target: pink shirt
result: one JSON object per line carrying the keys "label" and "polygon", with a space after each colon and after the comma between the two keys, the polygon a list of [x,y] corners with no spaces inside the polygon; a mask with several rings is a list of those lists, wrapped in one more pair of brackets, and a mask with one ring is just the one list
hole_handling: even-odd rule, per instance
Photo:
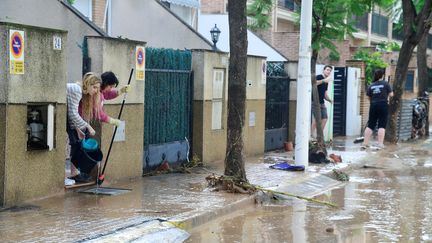
{"label": "pink shirt", "polygon": [[100,100],[100,107],[98,107],[99,111],[99,115],[98,120],[102,122],[108,123],[110,118],[105,112],[103,108],[104,101],[116,98],[119,95],[118,90],[114,89],[112,89],[108,91],[101,91]]}

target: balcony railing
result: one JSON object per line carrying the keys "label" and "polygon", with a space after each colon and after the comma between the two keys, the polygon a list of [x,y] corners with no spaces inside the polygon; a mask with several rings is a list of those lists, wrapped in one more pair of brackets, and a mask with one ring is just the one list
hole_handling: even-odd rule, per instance
{"label": "balcony railing", "polygon": [[388,17],[375,13],[373,13],[372,16],[372,33],[384,36],[388,36]]}
{"label": "balcony railing", "polygon": [[281,7],[282,7],[291,11],[296,11],[300,8],[299,7],[294,1],[295,0],[278,0],[278,6]]}

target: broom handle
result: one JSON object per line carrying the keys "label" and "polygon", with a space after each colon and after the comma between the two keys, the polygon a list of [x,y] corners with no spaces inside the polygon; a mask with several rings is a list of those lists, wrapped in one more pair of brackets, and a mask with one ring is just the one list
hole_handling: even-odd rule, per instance
{"label": "broom handle", "polygon": [[[114,140],[117,129],[117,127],[116,125],[111,139],[111,140],[110,144],[105,161],[104,166],[102,170],[101,176],[102,175],[103,175],[109,158],[112,147]],[[123,99],[121,106],[121,107],[120,111],[118,115],[118,119],[120,120],[121,116],[124,106],[126,98],[127,93],[125,93]],[[134,71],[134,70],[132,67],[130,74],[128,82],[128,85],[130,85],[132,76]]]}

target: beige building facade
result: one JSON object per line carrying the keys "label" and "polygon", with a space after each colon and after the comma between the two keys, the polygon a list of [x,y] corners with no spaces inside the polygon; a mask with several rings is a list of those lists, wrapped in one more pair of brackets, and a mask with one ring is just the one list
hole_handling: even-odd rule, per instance
{"label": "beige building facade", "polygon": [[[193,50],[192,61],[192,68],[194,72],[193,121],[193,153],[205,162],[219,161],[225,158],[227,135],[227,128],[228,68],[228,53],[216,52],[201,50]],[[265,74],[261,71],[265,58],[261,57],[249,56],[247,64],[246,105],[244,133],[244,155],[254,155],[263,154],[264,150],[265,105]]]}
{"label": "beige building facade", "polygon": [[0,124],[0,208],[15,205],[26,200],[62,192],[64,184],[65,152],[66,140],[66,95],[67,51],[64,45],[67,41],[67,32],[58,30],[2,22],[0,26],[0,60],[4,65],[0,65],[0,113],[2,118]]}

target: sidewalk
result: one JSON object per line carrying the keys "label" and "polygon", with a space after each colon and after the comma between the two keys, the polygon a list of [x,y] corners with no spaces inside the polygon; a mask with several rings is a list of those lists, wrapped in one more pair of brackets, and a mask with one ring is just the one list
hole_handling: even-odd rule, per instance
{"label": "sidewalk", "polygon": [[[254,197],[242,194],[234,194],[223,192],[213,192],[207,189],[205,178],[212,171],[221,175],[224,168],[206,167],[206,170],[197,168],[196,173],[188,174],[168,174],[141,178],[110,184],[106,181],[102,186],[109,187],[133,189],[129,193],[114,196],[94,195],[68,191],[65,194],[35,201],[16,207],[0,211],[0,233],[2,242],[120,242],[177,242],[188,238],[187,230],[207,222],[216,217],[221,216],[242,208],[246,205],[254,203]],[[246,165],[247,176],[250,183],[263,187],[291,193],[303,196],[314,196],[342,183],[324,175],[330,174],[335,165],[312,165],[304,172],[293,172],[270,169],[269,165],[284,158],[292,159],[293,154],[282,151],[268,153],[262,158],[246,158]],[[347,170],[364,162],[364,158],[379,155],[375,152],[369,153],[361,151],[358,144],[353,144],[351,140],[347,140],[346,145],[341,141],[336,141],[329,153],[341,154],[344,162],[337,165],[338,169]],[[109,179],[109,171],[106,174]]]}

